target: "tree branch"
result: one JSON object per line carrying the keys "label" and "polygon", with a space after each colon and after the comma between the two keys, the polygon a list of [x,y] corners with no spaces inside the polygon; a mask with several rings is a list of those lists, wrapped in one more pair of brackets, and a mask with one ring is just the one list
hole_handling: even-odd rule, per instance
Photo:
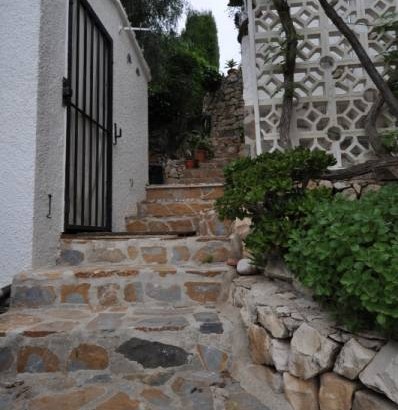
{"label": "tree branch", "polygon": [[284,93],[282,105],[282,111],[279,125],[280,141],[281,148],[290,148],[292,145],[290,137],[290,130],[293,107],[294,85],[294,78],[296,63],[298,41],[296,32],[290,12],[290,8],[286,0],[273,0],[273,3],[278,13],[286,38],[285,62],[283,67],[284,81]]}
{"label": "tree branch", "polygon": [[[384,177],[389,174],[388,180],[398,179],[398,158],[390,157],[391,158],[380,159],[367,161],[366,163],[355,165],[349,168],[345,169],[341,169],[333,171],[329,171],[323,175],[322,175],[321,179],[332,181],[336,181],[340,180],[349,179],[372,173],[375,175],[376,179],[385,179]],[[377,178],[378,175],[382,175],[384,178]]]}
{"label": "tree branch", "polygon": [[358,39],[356,35],[348,26],[344,21],[337,13],[333,6],[326,0],[318,0],[326,14],[348,41],[360,61],[362,66],[366,71],[378,89],[394,116],[398,119],[398,101],[389,86],[377,70],[374,64],[368,55],[366,51]]}

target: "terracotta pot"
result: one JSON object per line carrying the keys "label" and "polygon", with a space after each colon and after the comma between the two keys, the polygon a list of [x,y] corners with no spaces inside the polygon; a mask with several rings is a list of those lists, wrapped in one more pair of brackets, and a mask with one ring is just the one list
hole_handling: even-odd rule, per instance
{"label": "terracotta pot", "polygon": [[191,169],[196,168],[196,161],[193,159],[189,159],[185,160],[185,168],[187,169]]}
{"label": "terracotta pot", "polygon": [[196,161],[202,162],[206,160],[207,158],[207,152],[206,150],[198,149],[196,151],[195,149],[194,157]]}

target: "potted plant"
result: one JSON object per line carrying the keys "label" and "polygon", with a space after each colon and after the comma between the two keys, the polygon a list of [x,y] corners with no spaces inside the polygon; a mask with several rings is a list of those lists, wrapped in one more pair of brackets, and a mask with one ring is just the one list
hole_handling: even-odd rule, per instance
{"label": "potted plant", "polygon": [[208,135],[204,134],[200,134],[196,144],[194,156],[194,158],[200,162],[202,162],[212,157],[213,155],[214,149],[211,141]]}
{"label": "potted plant", "polygon": [[193,136],[192,134],[187,134],[181,145],[179,152],[180,152],[180,156],[184,158],[185,160],[185,167],[188,169],[198,168],[198,164],[197,160],[195,160],[194,156],[194,152],[196,145],[197,141],[196,140]]}
{"label": "potted plant", "polygon": [[229,70],[227,71],[228,75],[232,74],[237,72],[237,69],[238,63],[233,59],[226,61],[225,68]]}

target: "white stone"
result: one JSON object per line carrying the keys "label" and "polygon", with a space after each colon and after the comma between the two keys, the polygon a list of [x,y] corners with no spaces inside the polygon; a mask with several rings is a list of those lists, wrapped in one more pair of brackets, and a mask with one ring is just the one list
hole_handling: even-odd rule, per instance
{"label": "white stone", "polygon": [[377,353],[372,350],[368,349],[359,344],[356,340],[352,338],[345,344],[338,357],[335,364],[334,368],[334,372],[349,379],[353,380],[357,378],[359,374],[370,362]]}
{"label": "white stone", "polygon": [[289,332],[284,323],[282,319],[280,319],[278,314],[272,308],[268,306],[257,307],[258,318],[258,322],[271,333],[272,336],[276,338],[286,338],[289,336]]}
{"label": "white stone", "polygon": [[398,404],[398,342],[391,341],[380,350],[371,362],[360,375],[359,377],[363,384],[372,389],[382,392],[394,402]]}
{"label": "white stone", "polygon": [[257,272],[257,268],[253,265],[251,260],[249,259],[241,259],[238,263],[237,268],[237,272],[241,275],[255,275]]}
{"label": "white stone", "polygon": [[306,380],[333,368],[334,361],[339,349],[339,345],[329,339],[307,324],[303,323],[294,334],[291,343],[291,352],[289,360],[289,372],[295,376]]}

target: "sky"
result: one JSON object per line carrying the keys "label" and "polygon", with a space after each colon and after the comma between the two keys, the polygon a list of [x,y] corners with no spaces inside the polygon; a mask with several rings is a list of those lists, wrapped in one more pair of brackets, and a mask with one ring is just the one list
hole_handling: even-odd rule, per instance
{"label": "sky", "polygon": [[[188,0],[194,10],[210,10],[212,11],[217,23],[220,51],[220,68],[225,71],[224,67],[227,60],[233,59],[238,62],[241,62],[240,45],[237,40],[238,33],[235,28],[233,19],[229,16],[227,4],[228,4],[228,0]],[[180,22],[180,28],[184,27],[185,21]]]}

